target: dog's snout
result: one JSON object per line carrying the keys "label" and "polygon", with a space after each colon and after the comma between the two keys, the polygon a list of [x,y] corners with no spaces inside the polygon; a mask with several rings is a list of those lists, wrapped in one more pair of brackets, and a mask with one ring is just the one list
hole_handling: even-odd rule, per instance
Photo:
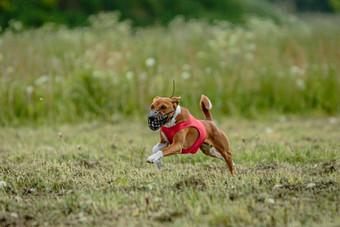
{"label": "dog's snout", "polygon": [[148,116],[148,119],[151,121],[155,120],[158,113],[158,112],[154,110],[155,111],[151,111]]}
{"label": "dog's snout", "polygon": [[157,118],[153,115],[149,115],[148,118],[150,121],[153,121]]}

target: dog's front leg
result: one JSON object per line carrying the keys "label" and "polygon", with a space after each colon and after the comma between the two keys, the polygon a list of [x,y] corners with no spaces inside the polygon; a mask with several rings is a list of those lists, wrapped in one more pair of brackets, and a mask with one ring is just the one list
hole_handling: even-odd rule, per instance
{"label": "dog's front leg", "polygon": [[153,163],[161,159],[162,157],[176,154],[180,154],[182,150],[184,142],[186,130],[185,129],[175,134],[175,135],[173,139],[173,143],[169,146],[163,149],[158,151],[152,155],[147,159],[147,162],[152,163]]}
{"label": "dog's front leg", "polygon": [[154,153],[154,154],[147,158],[147,162],[152,163],[156,163],[160,161],[162,157],[171,155],[181,153],[182,147],[180,144],[174,143],[162,150],[159,150]]}
{"label": "dog's front leg", "polygon": [[[162,150],[162,149],[167,147],[168,145],[167,143],[163,143],[159,142],[161,143],[156,144],[153,148],[152,150],[153,154],[157,153],[157,152]],[[156,162],[158,168],[160,169],[163,165],[163,162],[161,158],[160,159],[155,161],[155,164]]]}

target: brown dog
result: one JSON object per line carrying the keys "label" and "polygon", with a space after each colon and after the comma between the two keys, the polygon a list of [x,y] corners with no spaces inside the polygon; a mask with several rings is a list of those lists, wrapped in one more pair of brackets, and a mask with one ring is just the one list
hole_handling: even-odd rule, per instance
{"label": "brown dog", "polygon": [[179,101],[180,97],[167,98],[155,97],[151,106],[151,111],[148,117],[149,126],[153,131],[161,128],[160,135],[160,142],[154,146],[153,151],[154,154],[147,159],[147,162],[157,164],[159,168],[162,166],[162,157],[182,153],[195,153],[199,147],[204,154],[224,160],[227,164],[232,175],[234,171],[233,165],[232,156],[229,146],[229,142],[225,133],[214,124],[210,111],[212,107],[210,100],[206,96],[202,95],[200,103],[201,108],[205,116],[205,120],[197,120],[191,116],[190,112],[187,109],[180,106]]}

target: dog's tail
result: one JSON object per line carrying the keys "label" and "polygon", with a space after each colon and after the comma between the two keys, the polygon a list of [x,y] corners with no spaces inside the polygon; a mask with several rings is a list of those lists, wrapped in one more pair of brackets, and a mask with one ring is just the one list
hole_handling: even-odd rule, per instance
{"label": "dog's tail", "polygon": [[202,111],[205,116],[205,120],[210,120],[210,121],[212,120],[212,116],[211,115],[210,110],[212,107],[212,105],[210,101],[206,96],[202,94],[200,104]]}

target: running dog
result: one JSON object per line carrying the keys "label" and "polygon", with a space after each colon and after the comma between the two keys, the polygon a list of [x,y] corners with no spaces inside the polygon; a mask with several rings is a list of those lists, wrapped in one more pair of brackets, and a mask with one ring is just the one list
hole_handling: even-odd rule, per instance
{"label": "running dog", "polygon": [[180,106],[179,103],[180,97],[164,98],[158,96],[154,98],[151,107],[151,111],[148,116],[148,124],[151,130],[158,130],[160,127],[160,142],[153,147],[153,155],[147,158],[147,163],[156,163],[160,169],[162,165],[162,157],[178,154],[185,154],[189,153],[194,154],[200,149],[206,155],[224,160],[227,164],[232,175],[234,172],[234,166],[227,136],[221,129],[219,129],[213,121],[210,111],[212,105],[210,101],[206,96],[202,95],[200,105],[206,120],[198,120],[194,118],[186,108]]}

